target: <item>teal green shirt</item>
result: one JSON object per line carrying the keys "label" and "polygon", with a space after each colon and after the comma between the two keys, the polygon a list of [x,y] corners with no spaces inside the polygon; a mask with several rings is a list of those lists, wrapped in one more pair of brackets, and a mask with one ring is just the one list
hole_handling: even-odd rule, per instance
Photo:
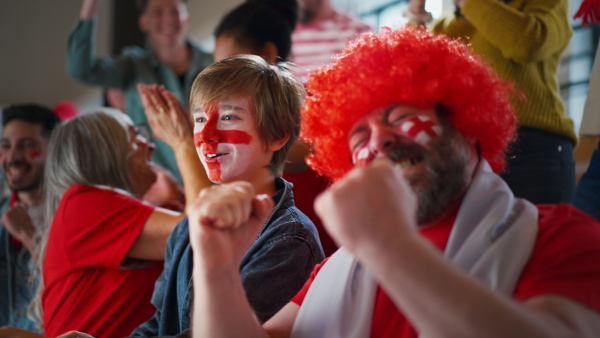
{"label": "teal green shirt", "polygon": [[[198,73],[213,62],[212,55],[204,52],[197,46],[188,40],[192,53],[192,61],[191,65],[184,75],[183,86],[178,76],[167,67],[161,63],[152,48],[145,49],[135,46],[125,47],[119,56],[106,56],[100,57],[95,55],[95,38],[96,20],[79,20],[68,38],[67,68],[69,75],[87,84],[120,89],[124,92],[128,113],[136,124],[145,123],[147,126],[147,121],[141,101],[136,86],[140,83],[152,84],[156,83],[163,85],[174,94],[188,108],[191,86]],[[152,137],[152,141],[156,146],[156,150],[153,156],[154,161],[172,172],[181,184],[181,178],[172,149],[164,142]]]}

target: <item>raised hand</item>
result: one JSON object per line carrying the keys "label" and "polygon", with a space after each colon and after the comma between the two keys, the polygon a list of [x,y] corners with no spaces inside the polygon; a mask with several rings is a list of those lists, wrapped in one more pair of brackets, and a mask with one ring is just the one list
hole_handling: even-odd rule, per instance
{"label": "raised hand", "polygon": [[315,210],[329,233],[339,246],[343,246],[359,258],[366,251],[379,250],[394,245],[399,237],[416,233],[416,213],[417,203],[415,195],[399,169],[386,158],[376,160],[370,165],[355,168],[345,177],[319,196],[315,201]]}
{"label": "raised hand", "polygon": [[165,89],[163,86],[139,84],[138,89],[146,115],[154,136],[166,143],[174,149],[184,142],[193,142],[193,125],[190,113],[187,110],[179,101],[174,94]]}
{"label": "raised hand", "polygon": [[234,182],[203,189],[196,200],[189,209],[189,220],[190,240],[194,253],[194,263],[208,270],[221,269],[238,269],[239,263],[244,254],[254,241],[262,225],[273,208],[273,202],[268,195],[255,195],[253,186],[247,182]]}

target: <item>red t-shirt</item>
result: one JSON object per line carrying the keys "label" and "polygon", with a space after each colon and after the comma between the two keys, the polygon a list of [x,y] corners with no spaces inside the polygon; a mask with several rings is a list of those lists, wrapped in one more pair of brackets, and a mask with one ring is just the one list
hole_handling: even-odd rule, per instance
{"label": "red t-shirt", "polygon": [[[538,295],[547,294],[561,295],[600,311],[600,225],[595,219],[567,204],[537,206],[539,211],[539,228],[536,243],[529,261],[524,268],[520,279],[515,288],[514,298],[523,301]],[[384,290],[378,287],[375,302],[371,332],[371,337],[417,338],[418,334],[393,303]],[[439,250],[444,251],[455,217],[450,217],[434,227],[423,229],[420,233],[432,242]],[[316,267],[301,291],[291,301],[300,306],[312,282],[325,261]]]}
{"label": "red t-shirt", "polygon": [[[74,185],[63,196],[52,223],[44,264],[43,276],[45,285],[42,300],[44,314],[45,336],[56,336],[71,330],[83,331],[99,338],[128,337],[133,329],[151,317],[156,310],[150,302],[154,287],[154,283],[162,271],[162,262],[154,262],[143,264],[139,261],[127,260],[128,269],[121,268],[127,254],[154,208],[129,196],[112,191],[89,186]],[[130,268],[130,263],[139,266]]]}

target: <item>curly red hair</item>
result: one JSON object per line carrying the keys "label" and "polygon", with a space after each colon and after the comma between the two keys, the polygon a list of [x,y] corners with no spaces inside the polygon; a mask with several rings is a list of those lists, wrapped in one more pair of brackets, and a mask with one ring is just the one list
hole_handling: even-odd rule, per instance
{"label": "curly red hair", "polygon": [[316,171],[334,181],[342,177],[352,168],[351,155],[348,145],[348,133],[353,124],[367,113],[375,109],[397,103],[412,104],[421,107],[441,105],[449,109],[449,120],[466,138],[476,140],[481,156],[487,160],[495,172],[501,171],[505,164],[504,154],[505,150],[514,137],[516,129],[515,110],[510,101],[515,92],[513,84],[499,78],[497,74],[461,41],[452,40],[445,35],[434,35],[422,28],[403,28],[396,30],[386,29],[379,35],[368,33],[361,35],[344,50],[331,64],[316,71],[310,78],[307,88],[310,93],[302,113],[302,137],[310,143],[315,153],[309,156],[308,163]]}

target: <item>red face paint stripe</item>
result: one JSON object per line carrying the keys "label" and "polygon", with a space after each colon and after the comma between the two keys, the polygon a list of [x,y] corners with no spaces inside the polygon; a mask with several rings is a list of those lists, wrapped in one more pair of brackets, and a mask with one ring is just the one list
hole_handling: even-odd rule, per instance
{"label": "red face paint stripe", "polygon": [[38,150],[33,150],[29,152],[29,156],[32,158],[37,157],[41,155],[41,150],[37,149]]}

